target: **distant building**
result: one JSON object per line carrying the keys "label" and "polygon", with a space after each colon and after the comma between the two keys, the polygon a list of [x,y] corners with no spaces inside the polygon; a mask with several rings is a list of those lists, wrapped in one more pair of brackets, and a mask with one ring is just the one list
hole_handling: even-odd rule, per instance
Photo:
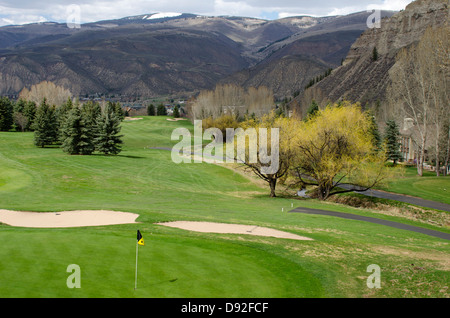
{"label": "distant building", "polygon": [[[401,145],[400,149],[402,161],[409,163],[417,163],[418,156],[421,145],[420,142],[421,138],[419,130],[417,129],[417,125],[412,118],[405,118],[404,120],[402,129],[400,131],[401,139],[400,141]],[[429,132],[426,139],[425,148],[424,168],[428,170],[433,170],[435,169],[434,165],[430,165],[430,161],[429,154],[428,149],[430,149],[434,146],[435,138],[431,132],[435,129],[434,125],[429,124],[427,128]]]}
{"label": "distant building", "polygon": [[415,141],[417,139],[415,138],[416,130],[414,124],[414,120],[411,118],[405,118],[402,129],[400,130],[401,140],[400,142],[401,144],[400,150],[402,161],[410,163],[415,163],[418,157],[418,151],[419,147]]}

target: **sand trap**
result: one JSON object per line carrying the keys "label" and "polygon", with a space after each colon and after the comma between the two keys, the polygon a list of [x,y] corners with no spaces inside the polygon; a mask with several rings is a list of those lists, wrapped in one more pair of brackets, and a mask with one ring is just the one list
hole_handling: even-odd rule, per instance
{"label": "sand trap", "polygon": [[140,215],[131,213],[101,210],[97,211],[79,211],[49,212],[26,212],[2,210],[0,208],[0,222],[11,226],[41,228],[62,228],[73,227],[96,226],[136,223],[136,219]]}
{"label": "sand trap", "polygon": [[124,120],[126,121],[130,121],[141,120],[144,118],[132,117],[125,117]]}
{"label": "sand trap", "polygon": [[174,119],[168,118],[167,121],[179,121],[188,120],[184,118],[172,118]]}
{"label": "sand trap", "polygon": [[243,234],[261,236],[281,238],[299,240],[313,240],[310,238],[301,236],[290,233],[259,226],[250,225],[228,224],[222,223],[202,222],[180,221],[174,221],[176,222],[156,223],[159,225],[183,229],[192,231],[208,233],[237,234]]}

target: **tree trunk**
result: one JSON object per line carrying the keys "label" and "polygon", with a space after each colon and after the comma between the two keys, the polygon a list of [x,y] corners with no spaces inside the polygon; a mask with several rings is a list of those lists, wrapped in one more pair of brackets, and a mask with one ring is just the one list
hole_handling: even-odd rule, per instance
{"label": "tree trunk", "polygon": [[425,153],[425,140],[426,139],[422,138],[422,144],[420,149],[419,150],[418,154],[419,156],[417,164],[418,164],[417,169],[418,167],[418,174],[419,176],[423,176],[423,169]]}
{"label": "tree trunk", "polygon": [[440,156],[439,139],[439,134],[437,134],[436,141],[436,163],[435,167],[436,169],[436,176],[440,177]]}
{"label": "tree trunk", "polygon": [[271,178],[269,181],[270,188],[271,194],[270,192],[270,197],[276,197],[276,193],[275,192],[277,180],[276,178]]}
{"label": "tree trunk", "polygon": [[419,176],[423,176],[423,164],[422,159],[423,158],[419,157],[417,163],[417,172]]}
{"label": "tree trunk", "polygon": [[319,200],[323,201],[327,199],[330,195],[330,187],[323,183],[319,183],[319,185],[317,189],[318,193],[318,196]]}
{"label": "tree trunk", "polygon": [[448,175],[447,174],[447,170],[449,162],[450,156],[450,129],[449,131],[449,135],[447,136],[448,138],[447,140],[446,155],[444,163],[445,167],[444,172],[444,176]]}

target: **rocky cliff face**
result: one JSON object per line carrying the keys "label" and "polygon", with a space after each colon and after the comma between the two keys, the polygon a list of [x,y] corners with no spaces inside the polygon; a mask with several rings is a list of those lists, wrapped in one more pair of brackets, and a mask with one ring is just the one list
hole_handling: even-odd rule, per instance
{"label": "rocky cliff face", "polygon": [[[448,23],[449,6],[447,0],[416,0],[407,6],[405,10],[381,21],[381,28],[367,29],[352,46],[342,66],[334,70],[331,75],[314,86],[310,91],[305,93],[296,100],[304,107],[309,104],[311,98],[320,99],[324,104],[328,101],[334,102],[344,98],[353,102],[360,101],[363,105],[372,103],[384,100],[386,88],[389,82],[389,71],[395,63],[395,58],[400,49],[419,41],[428,26],[438,27]],[[373,51],[375,47],[378,53],[378,59],[373,61]]]}

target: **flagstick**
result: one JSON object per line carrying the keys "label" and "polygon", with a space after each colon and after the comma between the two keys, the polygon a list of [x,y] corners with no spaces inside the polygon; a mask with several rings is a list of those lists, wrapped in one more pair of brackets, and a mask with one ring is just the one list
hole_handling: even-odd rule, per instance
{"label": "flagstick", "polygon": [[137,288],[137,278],[138,262],[138,244],[136,241],[136,260],[135,275],[135,285],[134,290],[138,289]]}

